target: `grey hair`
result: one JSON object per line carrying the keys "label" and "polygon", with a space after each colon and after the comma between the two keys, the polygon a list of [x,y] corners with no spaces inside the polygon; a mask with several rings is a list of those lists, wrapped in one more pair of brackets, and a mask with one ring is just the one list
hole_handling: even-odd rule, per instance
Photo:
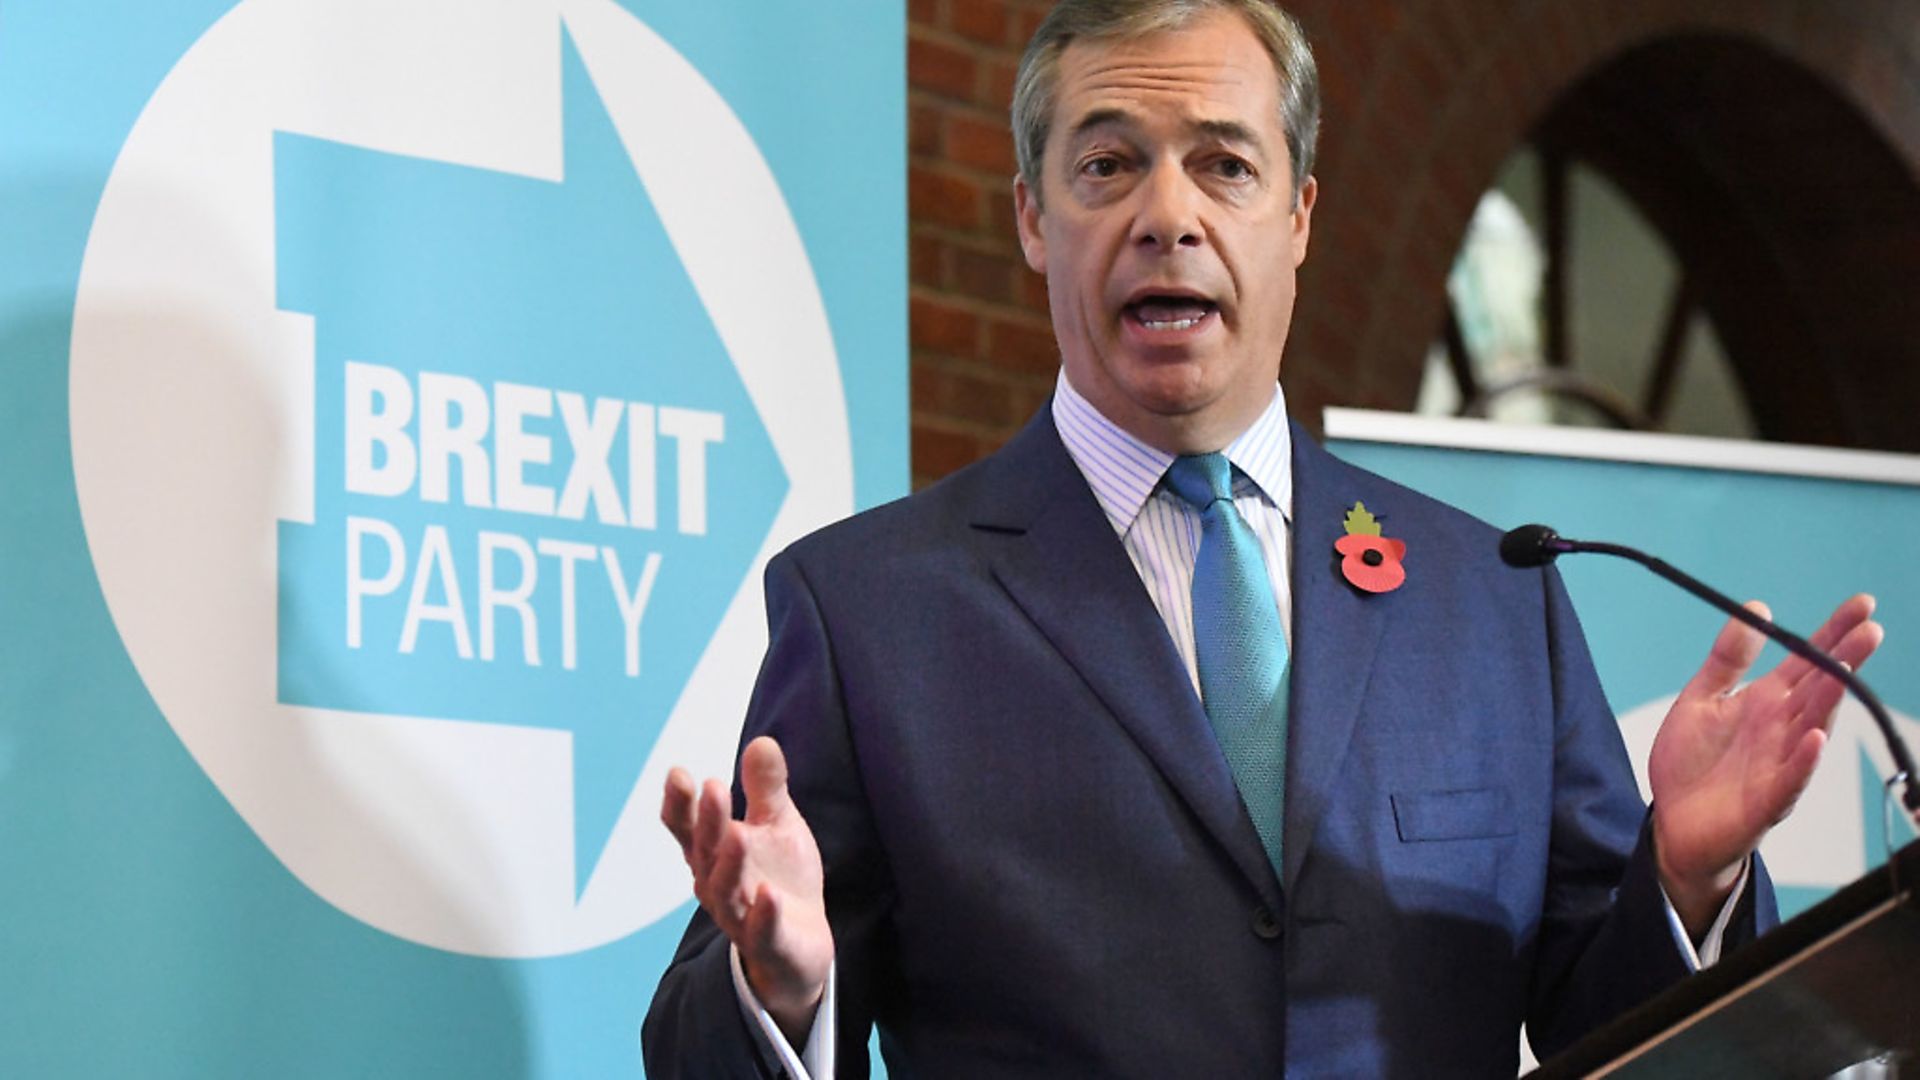
{"label": "grey hair", "polygon": [[1320,120],[1320,93],[1317,67],[1306,36],[1293,16],[1269,0],[1061,0],[1039,25],[1022,58],[1015,83],[1011,112],[1018,169],[1034,199],[1040,199],[1042,161],[1054,110],[1060,55],[1073,40],[1131,39],[1183,28],[1207,12],[1222,10],[1242,15],[1268,52],[1277,71],[1281,119],[1292,166],[1295,199],[1312,170]]}

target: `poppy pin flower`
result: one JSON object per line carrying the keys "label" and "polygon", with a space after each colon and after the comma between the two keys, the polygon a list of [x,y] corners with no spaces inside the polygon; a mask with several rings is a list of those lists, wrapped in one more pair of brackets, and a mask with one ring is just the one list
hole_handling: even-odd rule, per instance
{"label": "poppy pin flower", "polygon": [[1404,542],[1382,536],[1378,519],[1357,501],[1344,518],[1346,534],[1335,543],[1336,551],[1343,556],[1340,570],[1348,582],[1357,588],[1370,593],[1385,593],[1396,589],[1404,583],[1406,574],[1402,561],[1407,550]]}

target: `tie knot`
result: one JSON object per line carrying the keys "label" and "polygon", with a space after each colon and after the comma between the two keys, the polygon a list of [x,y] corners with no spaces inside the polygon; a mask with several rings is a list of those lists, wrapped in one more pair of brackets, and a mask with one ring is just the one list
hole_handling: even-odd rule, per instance
{"label": "tie knot", "polygon": [[1176,457],[1166,473],[1166,484],[1175,494],[1198,510],[1203,511],[1215,502],[1232,500],[1232,466],[1223,453],[1216,452],[1207,454]]}

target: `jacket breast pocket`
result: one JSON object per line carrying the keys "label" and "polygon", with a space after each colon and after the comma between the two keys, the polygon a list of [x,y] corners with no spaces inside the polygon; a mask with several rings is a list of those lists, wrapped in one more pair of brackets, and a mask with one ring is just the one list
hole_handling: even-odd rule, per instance
{"label": "jacket breast pocket", "polygon": [[1394,793],[1391,798],[1397,832],[1402,842],[1421,842],[1513,836],[1517,830],[1508,789],[1504,787],[1482,787],[1469,789]]}

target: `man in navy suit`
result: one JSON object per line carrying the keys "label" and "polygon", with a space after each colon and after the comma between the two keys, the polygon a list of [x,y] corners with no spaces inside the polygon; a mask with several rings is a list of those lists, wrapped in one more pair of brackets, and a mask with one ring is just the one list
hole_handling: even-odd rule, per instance
{"label": "man in navy suit", "polygon": [[[1731,622],[1667,718],[1650,761],[1656,810],[1645,810],[1565,593],[1553,572],[1502,567],[1490,527],[1328,456],[1287,422],[1276,380],[1317,191],[1310,167],[1317,108],[1313,61],[1290,18],[1259,0],[1066,0],[1035,35],[1016,92],[1018,230],[1029,264],[1045,275],[1064,368],[1053,404],[997,455],[917,495],[823,530],[773,560],[766,575],[772,640],[755,690],[734,794],[674,771],[662,815],[685,849],[701,905],[649,1013],[644,1040],[652,1076],[861,1075],[873,1024],[899,1076],[1512,1075],[1520,1026],[1548,1053],[1765,925],[1772,905],[1752,850],[1790,808],[1815,766],[1839,687],[1795,660],[1737,690],[1761,643]],[[1266,782],[1223,749],[1207,697],[1208,609],[1199,594],[1216,524],[1257,550],[1278,619],[1279,723]],[[1880,641],[1868,597],[1844,603],[1814,639],[1857,666]],[[1231,487],[1205,509],[1180,487],[1181,461],[1220,458]],[[1358,502],[1377,518],[1374,566],[1345,541]]]}

